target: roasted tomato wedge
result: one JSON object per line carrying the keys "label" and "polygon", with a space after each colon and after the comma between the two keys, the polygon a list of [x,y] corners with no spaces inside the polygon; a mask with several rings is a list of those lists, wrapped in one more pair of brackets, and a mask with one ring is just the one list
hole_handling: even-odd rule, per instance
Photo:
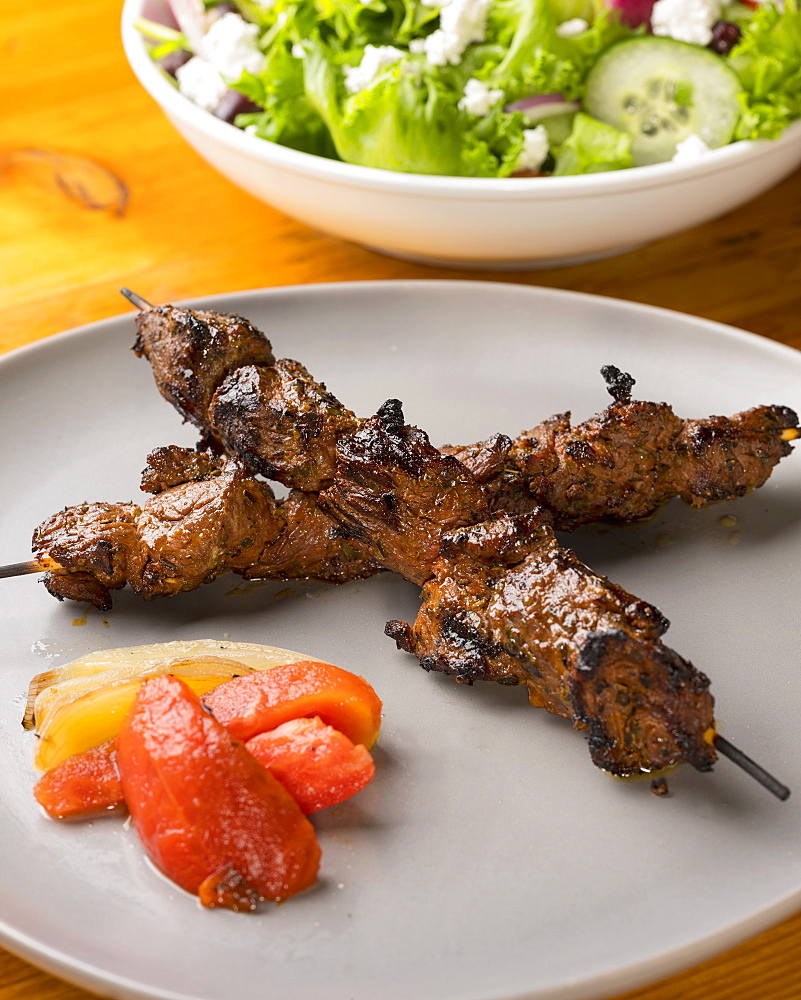
{"label": "roasted tomato wedge", "polygon": [[61,764],[46,773],[37,783],[34,789],[34,797],[51,817],[62,819],[84,817],[123,804],[123,790],[116,762],[116,751],[114,742],[110,741],[82,753],[71,756]]}
{"label": "roasted tomato wedge", "polygon": [[281,901],[305,889],[315,881],[320,854],[314,830],[288,792],[254,757],[202,708],[199,700],[181,680],[164,674],[143,684],[117,738],[117,756],[124,796],[137,831],[151,859],[163,873],[187,891],[201,894],[202,903],[250,910],[258,899]]}
{"label": "roasted tomato wedge", "polygon": [[324,723],[319,717],[292,720],[270,731],[258,735],[246,743],[247,750],[277,778],[290,793],[305,815],[343,801],[362,789],[374,776],[375,766],[371,755],[363,745],[355,744],[346,736]]}
{"label": "roasted tomato wedge", "polygon": [[380,727],[382,703],[371,686],[363,678],[335,666],[317,661],[301,661],[278,666],[230,681],[204,696],[202,700],[214,716],[235,738],[245,741],[293,719],[318,716],[328,725],[345,734],[355,744],[361,744],[369,749],[376,741]]}

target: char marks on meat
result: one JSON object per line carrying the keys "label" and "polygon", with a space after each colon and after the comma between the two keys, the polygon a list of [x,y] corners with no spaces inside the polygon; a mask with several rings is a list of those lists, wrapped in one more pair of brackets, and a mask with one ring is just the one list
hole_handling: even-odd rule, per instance
{"label": "char marks on meat", "polygon": [[367,557],[365,548],[355,541],[343,538],[341,530],[319,507],[317,494],[293,490],[279,506],[285,521],[284,529],[265,545],[256,561],[240,572],[247,579],[311,579],[337,584],[374,575],[381,568]]}
{"label": "char marks on meat", "polygon": [[35,530],[33,551],[56,561],[61,567],[46,574],[45,585],[55,597],[86,601],[103,611],[111,609],[111,591],[128,585],[142,597],[169,596],[195,588],[230,570],[251,579],[311,579],[340,583],[373,575],[378,569],[356,543],[342,541],[335,526],[317,507],[315,495],[293,491],[286,500],[277,504],[269,486],[253,477],[238,459],[218,459],[174,446],[152,451],[142,478],[154,496],[143,505],[102,503],[77,505],[53,515]]}
{"label": "char marks on meat", "polygon": [[242,366],[226,378],[213,398],[209,411],[209,418],[214,430],[230,453],[240,455],[254,471],[291,487],[309,491],[321,490],[334,476],[336,440],[355,430],[359,423],[355,415],[345,407],[320,383],[316,382],[300,362],[283,358],[270,367]]}
{"label": "char marks on meat", "polygon": [[620,776],[656,769],[684,761],[708,770],[716,756],[703,733],[714,724],[707,678],[659,641],[668,624],[659,611],[585,567],[572,552],[558,545],[546,510],[522,515],[497,514],[485,523],[446,533],[431,579],[423,586],[423,604],[414,623],[389,622],[387,632],[400,647],[418,656],[424,668],[449,674],[461,681],[490,680],[526,685],[531,703],[571,720],[576,727],[588,730],[591,756],[596,764]]}
{"label": "char marks on meat", "polygon": [[183,417],[208,434],[208,409],[215,391],[228,374],[245,365],[273,365],[274,357],[269,341],[249,320],[236,315],[204,310],[191,310],[167,305],[140,312],[136,317],[137,337],[133,349],[138,356],[144,355],[150,362],[156,384],[162,396],[176,408]]}
{"label": "char marks on meat", "polygon": [[393,400],[384,404],[377,415],[363,422],[357,431],[340,439],[336,451],[336,470],[333,484],[320,495],[319,502],[324,511],[341,525],[347,535],[363,546],[375,562],[413,582],[422,583],[430,576],[432,563],[438,552],[443,531],[482,520],[489,512],[483,490],[469,471],[458,461],[434,448],[423,431],[405,425],[400,402]]}
{"label": "char marks on meat", "polygon": [[776,464],[792,450],[782,432],[797,429],[798,419],[793,411],[783,406],[760,406],[731,417],[715,416],[698,420],[681,420],[666,403],[622,400],[584,423],[571,427],[569,414],[558,414],[517,438],[508,452],[507,463],[498,481],[522,475],[533,498],[553,511],[556,528],[569,531],[581,524],[603,521],[628,522],[648,517],[669,500],[677,497],[693,507],[738,497],[764,484]]}

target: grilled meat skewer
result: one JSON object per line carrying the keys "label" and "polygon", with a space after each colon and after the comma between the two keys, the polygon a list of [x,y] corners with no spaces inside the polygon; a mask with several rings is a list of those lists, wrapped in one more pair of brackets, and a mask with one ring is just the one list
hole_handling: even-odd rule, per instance
{"label": "grilled meat skewer", "polygon": [[[551,508],[559,531],[596,521],[629,521],[646,517],[675,496],[694,507],[739,496],[762,485],[799,433],[797,414],[785,406],[761,406],[732,417],[681,420],[667,404],[631,400],[632,379],[611,366],[604,370],[614,402],[597,417],[571,428],[569,413],[557,415],[512,440],[502,433],[477,444],[443,449],[458,458],[484,487],[493,509],[522,512],[542,505]],[[340,402],[297,361],[274,359],[268,339],[245,319],[225,314],[163,306],[138,313],[136,352],[149,358],[159,392],[198,427],[207,443],[242,457],[255,472],[305,492],[326,489],[333,476],[336,441],[354,432],[363,422]]]}
{"label": "grilled meat skewer", "polygon": [[588,730],[591,756],[595,764],[621,777],[685,762],[707,771],[717,757],[705,734],[713,731],[713,703],[707,678],[660,641],[669,623],[659,611],[587,568],[555,539],[551,512],[542,508],[525,514],[492,513],[482,489],[467,468],[434,448],[423,431],[405,425],[399,401],[390,400],[354,433],[338,441],[333,485],[319,495],[320,506],[340,523],[373,562],[423,585],[423,605],[413,626],[391,621],[386,630],[400,647],[417,655],[424,669],[441,671],[471,683],[477,678],[526,685],[531,703],[573,721],[576,727]]}
{"label": "grilled meat skewer", "polygon": [[557,542],[545,511],[520,515],[497,514],[487,522],[445,534],[432,579],[423,587],[423,604],[414,623],[388,622],[386,631],[399,647],[417,656],[424,669],[446,673],[463,682],[487,680],[525,684],[531,704],[571,720],[576,728],[588,730],[590,755],[596,765],[621,777],[685,762],[709,771],[716,756],[705,735],[715,727],[708,678],[659,641],[668,624],[657,610],[594,573]]}
{"label": "grilled meat skewer", "polygon": [[229,570],[251,579],[314,579],[337,583],[372,575],[379,568],[365,559],[356,544],[344,542],[332,532],[332,524],[318,509],[315,496],[294,491],[283,501],[277,503],[269,486],[253,478],[239,459],[214,458],[174,446],[153,451],[143,474],[143,489],[156,495],[142,506],[131,503],[98,503],[77,505],[51,516],[36,529],[32,543],[41,567],[48,569],[44,585],[53,596],[89,602],[103,612],[111,607],[110,591],[128,585],[143,597],[169,596],[192,589]]}

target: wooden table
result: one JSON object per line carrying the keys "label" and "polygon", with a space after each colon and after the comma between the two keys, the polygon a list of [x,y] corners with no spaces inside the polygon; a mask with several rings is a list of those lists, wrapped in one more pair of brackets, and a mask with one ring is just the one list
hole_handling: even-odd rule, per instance
{"label": "wooden table", "polygon": [[[79,4],[17,4],[5,10],[0,23],[0,58],[3,68],[0,144],[0,351],[9,350],[67,328],[126,311],[117,289],[127,284],[155,302],[263,286],[364,279],[465,278],[465,272],[423,267],[387,258],[311,230],[248,197],[216,174],[185,145],[136,83],[125,62],[118,37],[119,4],[110,0],[86,0]],[[590,292],[662,306],[726,322],[801,349],[801,173],[735,213],[640,251],[614,259],[563,270],[472,274],[475,279],[513,281]],[[801,997],[801,914],[720,957],[656,985],[628,994],[626,1000],[797,1000]],[[84,202],[66,197],[54,178],[50,161],[31,150],[93,159],[123,180],[131,197],[124,213],[87,208]],[[0,950],[0,1000],[79,1000],[90,995],[45,974]],[[78,179],[102,200],[109,194],[107,177],[86,167]],[[74,187],[76,165],[61,161],[61,170],[69,166]]]}

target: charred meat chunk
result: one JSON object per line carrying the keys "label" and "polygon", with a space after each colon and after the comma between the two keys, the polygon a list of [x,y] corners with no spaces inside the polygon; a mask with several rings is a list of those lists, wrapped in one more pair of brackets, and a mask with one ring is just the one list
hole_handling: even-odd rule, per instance
{"label": "charred meat chunk", "polygon": [[217,460],[175,446],[151,452],[145,474],[155,495],[143,505],[102,503],[77,505],[50,517],[34,532],[33,551],[58,563],[45,577],[45,586],[55,597],[87,602],[104,611],[111,608],[111,591],[128,585],[144,598],[172,595],[191,590],[229,570],[251,579],[312,579],[335,583],[367,577],[380,570],[355,543],[341,538],[336,525],[317,507],[316,495],[293,491],[285,501],[276,504],[270,487],[250,475],[238,460]]}
{"label": "charred meat chunk", "polygon": [[715,416],[699,420],[683,420],[666,404],[623,399],[588,421],[571,428],[570,414],[560,414],[518,437],[509,449],[506,476],[510,465],[522,475],[534,500],[552,509],[558,530],[571,530],[581,524],[601,521],[628,522],[651,516],[662,504],[677,497],[692,506],[738,497],[764,484],[776,464],[792,450],[789,442],[799,435],[798,418],[792,410],[781,406],[760,406],[731,417]]}
{"label": "charred meat chunk", "polygon": [[104,611],[111,608],[110,590],[122,588],[128,581],[128,553],[135,547],[137,539],[137,522],[142,509],[134,504],[87,503],[62,510],[45,520],[34,532],[32,546],[35,555],[51,557],[61,568],[49,572],[44,579],[47,590],[58,598],[85,601]]}
{"label": "charred meat chunk", "polygon": [[225,466],[225,459],[179,446],[167,446],[155,449],[148,455],[146,466],[141,475],[140,489],[144,492],[156,494],[187,482],[206,480],[219,474]]}
{"label": "charred meat chunk", "polygon": [[572,721],[575,726],[588,731],[591,756],[597,765],[620,776],[657,769],[684,761],[706,770],[716,757],[703,735],[712,725],[713,704],[706,677],[659,641],[668,624],[659,611],[591,571],[557,542],[546,510],[524,515],[499,514],[484,523],[449,532],[443,537],[440,557],[434,562],[434,576],[423,586],[423,604],[413,625],[390,621],[386,631],[400,647],[417,655],[425,669],[444,672],[462,681],[489,680],[526,685],[531,703]]}
{"label": "charred meat chunk", "polygon": [[289,486],[307,491],[318,491],[333,479],[336,456],[335,450],[337,439],[355,430],[359,423],[355,415],[341,404],[321,383],[316,382],[299,362],[283,359],[271,367],[244,366],[228,376],[215,395],[209,413],[211,425],[229,452],[240,455],[254,471]]}
{"label": "charred meat chunk", "polygon": [[204,481],[192,481],[161,491],[141,507],[133,504],[86,504],[68,508],[45,521],[34,533],[33,548],[40,556],[48,556],[59,564],[59,569],[50,571],[44,580],[49,591],[57,596],[88,601],[103,611],[111,607],[110,591],[128,585],[143,597],[169,596],[193,589],[229,569],[238,570],[250,565],[264,545],[265,538],[280,531],[284,522],[268,486],[251,478],[238,461],[229,460],[220,474]]}
{"label": "charred meat chunk", "polygon": [[381,568],[368,558],[363,547],[356,542],[343,537],[336,524],[319,508],[317,495],[294,490],[279,506],[285,521],[283,530],[272,539],[268,540],[255,562],[240,572],[247,579],[312,579],[337,584],[374,575]]}
{"label": "charred meat chunk", "polygon": [[270,344],[264,334],[243,317],[213,311],[185,309],[167,305],[140,312],[136,317],[137,337],[133,349],[138,356],[145,356],[151,364],[155,381],[160,393],[185,418],[204,431],[208,431],[208,409],[215,391],[226,376],[243,365],[272,365],[274,358]]}
{"label": "charred meat chunk", "polygon": [[482,520],[489,513],[482,487],[460,462],[434,448],[423,431],[405,425],[400,402],[392,399],[354,433],[340,440],[336,448],[337,461],[334,482],[319,498],[321,508],[342,526],[347,535],[358,542],[376,563],[416,583],[423,583],[431,574],[431,565],[439,550],[442,532]]}

